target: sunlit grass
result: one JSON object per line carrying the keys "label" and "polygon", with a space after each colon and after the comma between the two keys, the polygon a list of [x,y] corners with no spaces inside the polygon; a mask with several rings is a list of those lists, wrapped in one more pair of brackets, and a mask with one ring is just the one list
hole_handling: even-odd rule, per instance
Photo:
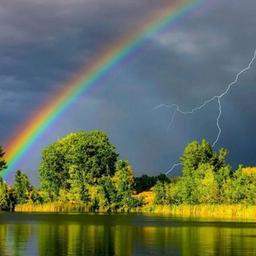
{"label": "sunlit grass", "polygon": [[256,167],[244,167],[246,168],[242,168],[242,173],[249,175],[256,175]]}
{"label": "sunlit grass", "polygon": [[152,191],[146,191],[142,192],[136,195],[135,197],[139,199],[142,199],[144,203],[144,204],[148,205],[149,204],[153,204],[154,199],[154,195]]}
{"label": "sunlit grass", "polygon": [[31,203],[16,205],[15,210],[17,212],[87,212],[89,211],[89,207],[87,205],[83,204],[66,203],[58,202],[50,202],[52,203],[36,204]]}
{"label": "sunlit grass", "polygon": [[[244,219],[256,219],[256,205],[248,205],[236,204],[232,205],[222,204],[218,205],[214,204],[188,205],[154,205],[150,203],[145,205],[145,206],[132,209],[132,212],[149,213],[161,214],[173,216],[186,217],[204,217],[221,218]],[[39,204],[34,204],[30,203],[21,205],[17,205],[15,209],[16,212],[88,212],[90,211],[89,207],[84,204],[76,204],[66,203],[55,202],[51,203]]]}
{"label": "sunlit grass", "polygon": [[[139,199],[143,199],[144,206],[131,209],[131,212],[146,213],[162,214],[166,215],[182,217],[200,217],[213,218],[246,219],[256,219],[256,205],[234,204],[211,204],[189,205],[184,204],[182,205],[154,205],[154,194],[150,191],[146,191],[134,196]],[[52,203],[37,204],[29,203],[21,205],[17,205],[15,209],[16,212],[90,212],[90,208],[87,204],[82,204],[66,202],[67,203],[59,202],[50,202]]]}
{"label": "sunlit grass", "polygon": [[172,216],[189,217],[201,217],[220,218],[243,219],[256,219],[256,205],[249,205],[235,204],[231,205],[225,204],[202,204],[198,205],[170,205],[172,206],[166,205],[159,205],[146,206],[140,210],[154,213],[172,215]]}

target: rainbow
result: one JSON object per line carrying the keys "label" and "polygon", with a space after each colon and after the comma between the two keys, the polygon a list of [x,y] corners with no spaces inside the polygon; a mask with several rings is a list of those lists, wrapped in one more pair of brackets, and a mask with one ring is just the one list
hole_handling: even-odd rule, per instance
{"label": "rainbow", "polygon": [[170,25],[196,8],[202,0],[177,0],[164,5],[160,8],[145,22],[136,29],[122,38],[111,47],[102,51],[96,58],[71,81],[55,94],[49,101],[45,102],[25,124],[15,133],[16,135],[10,138],[6,144],[6,160],[8,163],[8,168],[0,174],[5,178],[14,169],[18,162],[32,146],[56,120],[56,119],[64,113],[67,108],[79,98],[86,91],[104,78],[128,56],[142,45],[144,41],[166,26]]}

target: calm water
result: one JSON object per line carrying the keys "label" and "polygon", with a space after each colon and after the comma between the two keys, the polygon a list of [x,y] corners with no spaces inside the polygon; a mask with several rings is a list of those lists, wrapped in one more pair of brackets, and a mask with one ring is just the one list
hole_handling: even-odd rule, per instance
{"label": "calm water", "polygon": [[134,255],[148,256],[149,255],[200,255],[204,256],[211,255],[228,255],[226,256],[256,255],[256,223],[223,222],[181,219],[150,215],[146,216],[142,215],[101,215],[79,214],[36,214],[0,213],[0,256],[11,255],[26,255],[30,256],[37,255],[55,256],[62,255]]}

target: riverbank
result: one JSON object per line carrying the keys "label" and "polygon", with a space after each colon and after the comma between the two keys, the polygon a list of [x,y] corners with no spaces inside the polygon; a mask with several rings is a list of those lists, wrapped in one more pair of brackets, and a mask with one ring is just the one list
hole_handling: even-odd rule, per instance
{"label": "riverbank", "polygon": [[[145,213],[145,214],[149,213],[182,217],[197,217],[210,218],[233,219],[247,219],[256,220],[256,205],[241,205],[243,204],[229,205],[222,204],[220,205],[212,204],[210,205],[205,204],[201,205],[172,205],[174,206],[165,205],[161,206],[157,205],[148,205],[132,209],[130,212]],[[90,212],[88,206],[81,204],[82,205],[77,204],[65,203],[53,202],[55,203],[37,204],[29,204],[17,205],[14,212]],[[107,211],[101,210],[98,212],[105,212]]]}
{"label": "riverbank", "polygon": [[214,204],[203,204],[201,205],[181,205],[175,206],[177,205],[169,206],[152,206],[147,209],[145,206],[144,212],[148,212],[166,215],[181,217],[197,217],[210,218],[233,219],[251,219],[256,221],[256,205],[246,205],[238,204],[230,205],[222,204],[218,205]]}
{"label": "riverbank", "polygon": [[89,207],[85,204],[71,203],[53,202],[51,203],[37,204],[29,203],[17,205],[15,207],[15,212],[90,212],[90,211]]}

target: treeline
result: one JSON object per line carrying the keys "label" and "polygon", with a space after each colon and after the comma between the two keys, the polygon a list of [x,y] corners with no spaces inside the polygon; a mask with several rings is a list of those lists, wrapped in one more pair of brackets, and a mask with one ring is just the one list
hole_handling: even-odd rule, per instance
{"label": "treeline", "polygon": [[[14,210],[16,205],[30,205],[38,206],[48,204],[62,206],[73,206],[76,210],[78,205],[89,211],[100,211],[109,212],[137,210],[143,210],[144,206],[153,205],[210,204],[256,204],[256,173],[253,169],[240,167],[235,171],[226,163],[227,149],[221,149],[215,152],[211,146],[205,139],[201,142],[195,141],[188,145],[180,159],[182,167],[182,176],[170,178],[163,174],[152,177],[145,175],[134,177],[132,168],[128,161],[120,160],[115,147],[109,140],[106,134],[100,131],[87,132],[84,131],[70,134],[45,148],[42,153],[42,157],[39,169],[40,185],[38,189],[31,185],[28,176],[20,171],[16,172],[13,186],[7,185],[1,178],[0,183],[0,210]],[[7,167],[4,158],[3,150],[0,146],[0,171]]]}
{"label": "treeline", "polygon": [[[19,171],[16,172],[15,178],[13,186],[8,186],[2,179],[0,182],[0,209],[5,210],[13,210],[15,205],[28,204],[40,204],[55,203],[66,205],[86,205],[86,209],[90,211],[127,211],[143,205],[143,201],[135,196],[136,190],[140,191],[147,190],[154,186],[158,180],[164,182],[169,179],[164,175],[160,175],[156,177],[150,177],[145,175],[140,178],[134,178],[133,171],[131,165],[126,161],[120,160],[115,147],[110,143],[106,134],[100,131],[95,131],[87,132],[83,131],[81,132],[73,133],[48,146],[42,153],[42,159],[39,167],[40,185],[39,190],[32,186],[26,174]],[[3,150],[1,150],[2,154],[1,161],[4,163],[1,169],[5,168],[6,164],[3,158]]]}

